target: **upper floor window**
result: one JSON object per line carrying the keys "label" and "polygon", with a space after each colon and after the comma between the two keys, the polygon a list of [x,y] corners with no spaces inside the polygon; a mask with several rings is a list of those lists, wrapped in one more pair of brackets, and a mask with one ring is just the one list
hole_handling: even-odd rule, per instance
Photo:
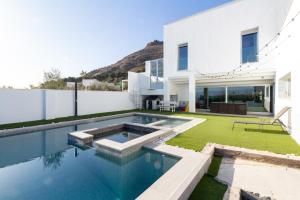
{"label": "upper floor window", "polygon": [[178,70],[187,70],[188,68],[188,45],[186,44],[182,45],[180,45],[178,51],[178,55],[179,53],[178,58],[179,56],[178,63]]}
{"label": "upper floor window", "polygon": [[153,89],[163,89],[163,59],[156,59],[158,60],[154,60],[150,61],[150,88]]}
{"label": "upper floor window", "polygon": [[151,76],[160,77],[162,78],[163,76],[163,59],[158,59],[156,60],[151,60],[150,63],[150,74]]}
{"label": "upper floor window", "polygon": [[257,44],[257,32],[253,32],[255,33],[246,34],[242,35],[242,63],[255,62],[257,62],[257,55],[258,51]]}

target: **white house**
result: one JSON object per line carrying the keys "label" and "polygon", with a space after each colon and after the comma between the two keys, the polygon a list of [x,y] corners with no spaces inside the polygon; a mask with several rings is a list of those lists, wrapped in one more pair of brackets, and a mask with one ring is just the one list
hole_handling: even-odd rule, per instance
{"label": "white house", "polygon": [[245,104],[248,113],[270,114],[278,112],[283,106],[292,106],[291,110],[285,121],[295,138],[300,142],[300,125],[295,122],[300,120],[300,95],[294,92],[300,78],[299,59],[300,30],[299,1],[295,0],[236,0],[222,5],[170,23],[164,26],[164,59],[146,62],[146,71],[140,74],[129,72],[128,87],[130,93],[138,106],[142,106],[143,99],[153,96],[161,98],[164,102],[175,101],[184,101],[188,103],[189,112],[208,111],[217,103],[224,103]]}
{"label": "white house", "polygon": [[82,79],[82,84],[84,87],[97,86],[101,83],[96,79]]}

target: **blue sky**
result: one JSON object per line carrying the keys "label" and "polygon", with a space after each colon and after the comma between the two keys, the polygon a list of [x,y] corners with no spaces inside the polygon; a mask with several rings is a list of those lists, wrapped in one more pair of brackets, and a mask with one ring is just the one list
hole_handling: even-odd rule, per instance
{"label": "blue sky", "polygon": [[9,85],[19,88],[27,87],[31,84],[37,84],[42,81],[44,71],[48,71],[52,68],[57,68],[61,70],[64,76],[78,76],[81,70],[88,71],[113,63],[132,52],[142,48],[149,42],[156,39],[163,40],[163,25],[167,23],[212,7],[217,6],[231,0],[96,0],[29,0],[25,1],[5,0],[0,0],[0,86]]}

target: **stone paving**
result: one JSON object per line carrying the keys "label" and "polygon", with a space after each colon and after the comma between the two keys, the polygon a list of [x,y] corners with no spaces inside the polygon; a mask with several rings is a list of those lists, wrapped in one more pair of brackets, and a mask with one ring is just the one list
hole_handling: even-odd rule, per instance
{"label": "stone paving", "polygon": [[293,200],[300,199],[300,169],[293,168],[269,164],[254,161],[239,159],[223,158],[217,178],[219,180],[226,183],[230,186],[236,188],[240,188],[244,190],[249,191],[260,194],[260,196],[268,196],[274,199],[281,200]]}

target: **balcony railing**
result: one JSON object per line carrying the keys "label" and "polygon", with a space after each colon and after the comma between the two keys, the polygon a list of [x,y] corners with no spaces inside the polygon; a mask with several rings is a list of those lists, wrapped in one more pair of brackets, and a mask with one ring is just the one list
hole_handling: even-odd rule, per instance
{"label": "balcony railing", "polygon": [[150,61],[150,89],[163,89],[163,59],[156,59],[158,60],[154,60]]}
{"label": "balcony railing", "polygon": [[164,84],[163,82],[163,78],[161,77],[155,76],[151,76],[150,74],[150,89],[163,89]]}

